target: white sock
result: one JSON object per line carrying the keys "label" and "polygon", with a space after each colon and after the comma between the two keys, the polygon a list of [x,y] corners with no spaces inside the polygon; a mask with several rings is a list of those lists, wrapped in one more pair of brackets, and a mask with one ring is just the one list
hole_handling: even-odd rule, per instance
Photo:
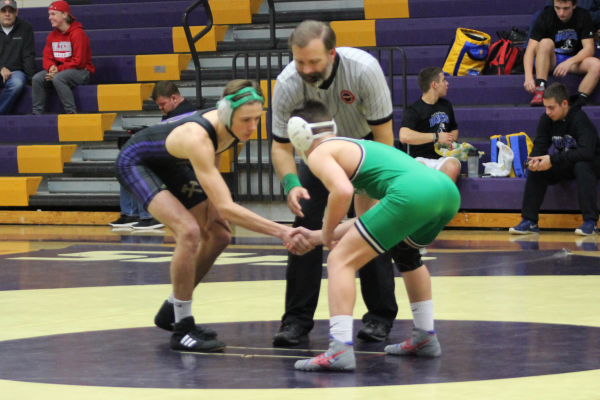
{"label": "white sock", "polygon": [[170,304],[173,304],[174,302],[174,297],[173,293],[171,293],[167,300]]}
{"label": "white sock", "polygon": [[192,300],[188,301],[182,301],[174,298],[174,302],[175,320],[176,323],[180,322],[183,319],[187,317],[192,316]]}
{"label": "white sock", "polygon": [[413,316],[413,323],[416,328],[426,331],[430,333],[434,333],[433,300],[428,300],[426,301],[418,302],[410,304]]}
{"label": "white sock", "polygon": [[338,315],[330,318],[330,338],[340,341],[348,345],[353,345],[352,337],[353,339],[353,317],[350,315]]}

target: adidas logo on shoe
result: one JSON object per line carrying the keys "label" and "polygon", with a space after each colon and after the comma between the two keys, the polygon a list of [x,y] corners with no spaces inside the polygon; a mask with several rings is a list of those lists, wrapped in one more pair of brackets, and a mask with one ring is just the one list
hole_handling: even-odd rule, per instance
{"label": "adidas logo on shoe", "polygon": [[171,337],[170,346],[171,350],[181,351],[202,352],[213,352],[223,350],[226,346],[226,344],[212,337],[203,336],[202,332],[198,331],[195,325],[194,318],[190,316],[175,324],[173,333]]}

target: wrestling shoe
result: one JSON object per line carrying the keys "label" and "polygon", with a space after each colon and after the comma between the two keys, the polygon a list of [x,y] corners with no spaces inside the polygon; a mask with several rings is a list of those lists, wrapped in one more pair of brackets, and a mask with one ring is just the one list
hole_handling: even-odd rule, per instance
{"label": "wrestling shoe", "polygon": [[575,230],[575,234],[583,236],[589,236],[598,234],[599,232],[596,222],[592,220],[586,220],[580,227]]}
{"label": "wrestling shoe", "polygon": [[529,220],[525,218],[523,218],[521,222],[516,226],[512,227],[509,229],[509,233],[514,234],[522,234],[539,233],[539,227],[537,223],[537,222]]}
{"label": "wrestling shoe", "polygon": [[413,328],[411,338],[399,344],[391,345],[385,347],[385,352],[391,355],[427,357],[439,357],[441,354],[441,349],[435,333],[431,334],[420,329]]}
{"label": "wrestling shoe", "polygon": [[385,340],[390,332],[391,328],[381,322],[372,320],[366,322],[364,327],[357,332],[357,338],[366,342],[380,342]]}
{"label": "wrestling shoe", "polygon": [[530,101],[530,106],[535,107],[539,107],[543,106],[543,94],[544,92],[543,87],[536,87],[536,92],[535,90],[534,96],[531,102]]}
{"label": "wrestling shoe", "polygon": [[[155,317],[154,322],[156,326],[160,328],[168,331],[172,331],[175,323],[175,316],[174,305],[165,300]],[[218,335],[215,331],[209,328],[203,328],[196,324],[196,330],[202,334],[205,339],[213,339]]]}
{"label": "wrestling shoe", "polygon": [[330,340],[329,348],[326,352],[321,354],[316,357],[305,360],[300,360],[295,363],[295,368],[300,370],[307,371],[355,371],[355,359],[353,346],[349,345],[337,340]]}
{"label": "wrestling shoe", "polygon": [[302,342],[304,343],[309,341],[308,335],[308,331],[296,324],[287,323],[282,325],[278,333],[274,335],[273,340],[273,346],[281,346],[283,347],[296,345]]}
{"label": "wrestling shoe", "polygon": [[175,323],[173,333],[170,340],[170,349],[177,351],[204,352],[212,352],[219,351],[225,348],[226,344],[213,338],[208,338],[196,329],[194,317],[190,316],[183,319],[178,323]]}

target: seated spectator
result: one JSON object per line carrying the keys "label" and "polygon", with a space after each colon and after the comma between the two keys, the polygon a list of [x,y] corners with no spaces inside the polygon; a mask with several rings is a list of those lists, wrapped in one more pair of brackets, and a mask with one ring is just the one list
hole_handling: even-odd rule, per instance
{"label": "seated spectator", "polygon": [[163,114],[162,120],[164,120],[184,113],[191,112],[196,110],[193,104],[182,96],[181,95],[176,85],[170,81],[162,81],[157,83],[152,92],[151,96],[152,100],[156,102]]}
{"label": "seated spectator", "polygon": [[[594,25],[594,31],[596,36],[600,31],[600,0],[577,0],[577,7],[584,9],[589,11]],[[528,30],[527,43],[529,39],[532,30],[537,17],[541,14],[542,10],[541,10],[534,13],[530,26]],[[545,8],[554,7],[554,0],[547,0]],[[597,41],[597,35],[596,38]]]}
{"label": "seated spectator", "polygon": [[[533,27],[524,58],[524,65],[525,77],[524,88],[535,96],[530,104],[534,106],[543,106],[542,95],[547,84],[548,75],[552,70],[555,77],[563,77],[568,73],[585,75],[579,87],[579,94],[584,102],[597,85],[600,74],[600,60],[594,57],[594,27],[590,13],[586,10],[577,7],[577,0],[554,0],[554,8],[545,8],[537,19]],[[535,60],[536,80],[532,75]]]}
{"label": "seated spectator", "polygon": [[[120,189],[120,202],[121,214],[119,219],[109,224],[114,227],[130,227],[134,229],[155,229],[165,226],[151,216],[152,215],[144,209],[143,204],[138,201],[122,187]],[[181,95],[176,85],[170,81],[162,81],[157,83],[151,95],[151,97],[158,105],[163,114],[162,121],[166,119],[186,113],[195,111],[195,106]]]}
{"label": "seated spectator", "polygon": [[76,114],[76,108],[71,88],[78,85],[87,84],[95,68],[91,61],[90,41],[82,26],[72,15],[68,3],[64,1],[54,1],[49,8],[49,19],[54,30],[48,35],[43,54],[43,64],[44,70],[37,73],[32,80],[32,90],[33,114],[43,114],[45,106],[47,92],[50,87],[54,86],[67,114]]}
{"label": "seated spectator", "polygon": [[404,114],[399,136],[401,142],[406,152],[415,159],[431,168],[439,170],[447,175],[456,183],[460,174],[461,164],[458,159],[451,157],[441,157],[435,150],[435,143],[450,145],[458,139],[458,129],[451,102],[444,98],[448,90],[448,83],[442,70],[437,67],[426,67],[419,72],[418,81],[423,94],[419,100],[408,107]]}
{"label": "seated spectator", "polygon": [[24,89],[26,82],[36,73],[35,58],[34,33],[30,23],[18,17],[17,3],[13,0],[3,0],[0,9],[0,24],[2,28],[0,32],[0,73],[2,77],[0,88],[5,88],[0,95],[0,115],[9,115],[16,101]]}
{"label": "seated spectator", "polygon": [[[584,111],[581,110],[581,102],[569,104],[570,93],[562,83],[553,83],[543,93],[543,102],[547,112],[541,116],[534,141],[534,146],[528,159],[528,172],[522,206],[522,220],[520,224],[509,229],[510,234],[526,234],[539,232],[538,222],[540,209],[548,186],[567,180],[575,179],[577,183],[579,202],[584,222],[574,233],[585,236],[598,234],[597,222],[599,215],[597,204],[597,180],[600,175],[600,145],[597,130]],[[549,154],[550,145],[554,145],[554,152]]]}

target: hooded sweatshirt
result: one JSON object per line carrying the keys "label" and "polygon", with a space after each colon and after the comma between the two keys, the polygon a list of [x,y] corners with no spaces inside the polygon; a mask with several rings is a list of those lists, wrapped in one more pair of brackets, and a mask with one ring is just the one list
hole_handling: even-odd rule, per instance
{"label": "hooded sweatshirt", "polygon": [[45,47],[43,53],[43,68],[48,71],[52,65],[56,65],[59,72],[69,69],[87,69],[91,74],[95,72],[95,68],[91,61],[91,55],[90,42],[88,37],[84,31],[80,22],[73,21],[67,31],[63,33],[57,28],[48,35]]}
{"label": "hooded sweatshirt", "polygon": [[551,145],[554,145],[554,153],[549,155],[552,166],[560,168],[571,167],[576,163],[582,161],[591,161],[592,158],[600,156],[600,144],[597,131],[585,112],[581,109],[581,105],[577,103],[570,107],[566,117],[562,120],[554,121],[547,115],[543,114],[539,122],[533,148],[530,155],[533,157],[547,155]]}

